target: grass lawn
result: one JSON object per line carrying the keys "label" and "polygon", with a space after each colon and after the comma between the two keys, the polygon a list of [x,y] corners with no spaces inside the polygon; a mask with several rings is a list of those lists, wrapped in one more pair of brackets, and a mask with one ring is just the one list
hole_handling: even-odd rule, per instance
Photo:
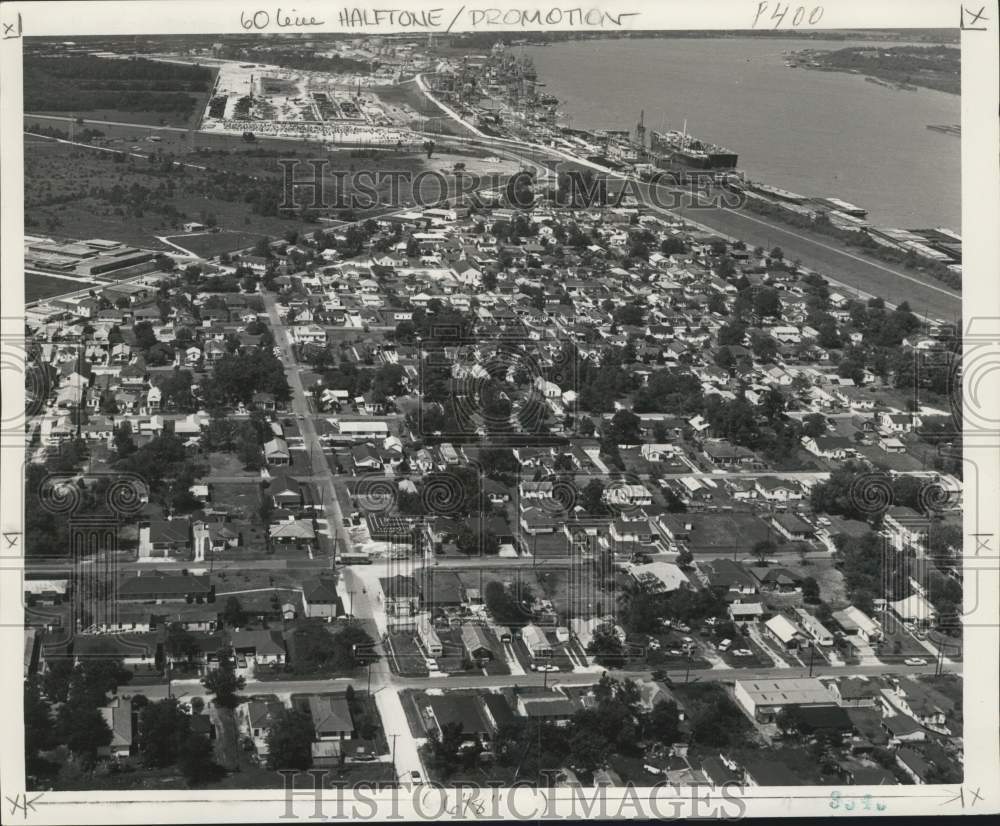
{"label": "grass lawn", "polygon": [[[769,668],[774,666],[774,660],[766,651],[759,646],[748,636],[742,636],[738,639],[733,641],[731,648],[725,652],[719,652],[722,659],[730,668]],[[733,652],[740,649],[753,651],[752,656],[736,656]]]}
{"label": "grass lawn", "polygon": [[50,277],[33,273],[25,273],[25,302],[36,301],[67,293],[98,286],[94,282],[78,279],[68,280],[64,278]]}
{"label": "grass lawn", "polygon": [[218,482],[212,484],[212,504],[217,509],[227,508],[234,516],[238,515],[245,519],[255,519],[260,505],[260,494],[258,486],[247,482]]}
{"label": "grass lawn", "polygon": [[426,677],[430,674],[425,664],[425,657],[417,642],[416,638],[413,634],[401,633],[389,635],[389,648],[391,652],[389,660],[391,668],[402,676],[415,677]]}
{"label": "grass lawn", "polygon": [[254,246],[262,236],[250,232],[228,231],[213,233],[203,233],[187,235],[175,235],[163,236],[168,240],[202,258],[211,258],[226,253],[230,253]]}
{"label": "grass lawn", "polygon": [[248,481],[260,482],[260,470],[247,470],[236,454],[227,452],[213,452],[208,454],[208,459],[210,467],[209,477],[246,477]]}
{"label": "grass lawn", "polygon": [[833,610],[838,610],[850,604],[847,598],[843,573],[836,567],[833,558],[808,558],[805,563],[797,557],[788,557],[781,560],[780,565],[792,571],[803,578],[813,577],[819,585],[821,600],[829,604]]}
{"label": "grass lawn", "polygon": [[400,701],[403,707],[412,737],[423,738],[427,736],[427,730],[424,724],[421,709],[427,705],[427,696],[421,689],[407,689],[399,691]]}
{"label": "grass lawn", "polygon": [[877,651],[878,658],[884,662],[895,663],[909,657],[921,657],[932,663],[934,657],[899,623],[885,623],[883,627],[883,639]]}

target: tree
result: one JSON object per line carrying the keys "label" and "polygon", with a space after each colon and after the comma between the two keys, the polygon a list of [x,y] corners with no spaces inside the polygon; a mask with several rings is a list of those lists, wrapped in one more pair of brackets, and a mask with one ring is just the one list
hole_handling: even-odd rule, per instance
{"label": "tree", "polygon": [[605,765],[608,755],[608,744],[606,739],[598,732],[586,726],[574,726],[573,734],[569,737],[572,765],[573,769],[589,773]]}
{"label": "tree", "polygon": [[260,444],[258,441],[255,433],[251,435],[246,428],[242,429],[241,437],[238,442],[237,453],[239,459],[245,469],[250,470],[258,470],[264,466],[264,461]]}
{"label": "tree", "polygon": [[183,658],[189,662],[200,652],[201,648],[198,638],[188,631],[179,623],[173,623],[168,627],[165,647],[168,654],[174,658]]}
{"label": "tree", "polygon": [[690,550],[685,547],[680,552],[677,557],[676,562],[677,565],[682,568],[689,568],[693,562],[694,557]]}
{"label": "tree", "polygon": [[247,616],[242,607],[238,597],[232,596],[228,598],[224,609],[223,616],[225,623],[234,628],[240,628],[246,625],[247,621]]}
{"label": "tree", "polygon": [[620,410],[615,413],[605,431],[606,438],[617,445],[624,444],[629,445],[638,444],[642,441],[641,432],[641,418],[630,410]]}
{"label": "tree", "polygon": [[114,430],[113,442],[117,457],[124,458],[136,451],[136,445],[133,438],[133,430],[131,424],[128,420],[124,420]]}
{"label": "tree", "polygon": [[214,703],[223,708],[233,709],[243,700],[236,693],[245,687],[245,679],[235,674],[235,663],[228,657],[221,657],[219,667],[208,672],[201,682],[208,692],[215,695]]}
{"label": "tree", "polygon": [[34,776],[51,771],[51,765],[39,757],[39,752],[47,750],[53,746],[55,741],[55,730],[50,703],[42,695],[39,678],[32,676],[24,682],[24,730],[26,767],[26,774]]}
{"label": "tree", "polygon": [[651,710],[645,715],[644,724],[645,731],[648,736],[665,745],[670,745],[678,741],[680,734],[678,707],[674,701],[662,701],[655,704]]}
{"label": "tree", "polygon": [[68,703],[61,708],[59,714],[59,728],[69,750],[87,767],[92,766],[96,761],[99,750],[112,742],[112,732],[97,707],[87,707],[79,703]]}
{"label": "tree", "polygon": [[184,739],[178,751],[177,760],[177,766],[190,786],[213,781],[224,774],[224,769],[214,761],[214,748],[209,738],[203,735],[191,734]]}
{"label": "tree", "polygon": [[270,769],[294,769],[305,770],[310,768],[312,764],[311,745],[315,736],[311,715],[297,710],[285,710],[270,728],[267,735],[268,755],[267,761]]}
{"label": "tree", "polygon": [[774,246],[771,250],[768,257],[774,261],[782,261],[784,258],[784,254],[782,249],[780,246]]}
{"label": "tree", "polygon": [[592,640],[586,652],[594,657],[596,663],[605,667],[616,668],[623,667],[627,661],[627,654],[624,649],[623,645],[614,628],[605,626],[595,629]]}
{"label": "tree", "polygon": [[781,315],[782,305],[777,291],[773,288],[761,288],[754,293],[753,300],[753,309],[755,314],[759,317],[778,317]]}
{"label": "tree", "polygon": [[520,587],[516,595],[504,587],[503,583],[492,579],[486,586],[484,593],[484,599],[487,610],[497,624],[506,625],[524,625],[531,620],[530,606],[532,599],[531,591],[525,586]]}
{"label": "tree", "polygon": [[580,503],[586,512],[590,515],[595,516],[607,513],[607,508],[604,498],[605,486],[599,479],[594,478],[590,480],[581,493]]}
{"label": "tree", "polygon": [[817,438],[825,434],[827,429],[827,424],[824,416],[820,413],[814,413],[804,417],[802,433],[805,436]]}
{"label": "tree", "polygon": [[768,557],[774,553],[776,549],[775,543],[769,540],[760,540],[752,547],[752,552],[760,565],[765,565]]}
{"label": "tree", "polygon": [[139,715],[138,744],[143,764],[149,767],[165,767],[173,764],[177,759],[181,746],[186,739],[190,729],[190,717],[180,709],[177,698],[169,698],[156,702],[150,702],[142,708]]}
{"label": "tree", "polygon": [[808,576],[802,582],[802,592],[804,600],[808,603],[814,604],[820,602],[820,588],[817,581],[814,577]]}

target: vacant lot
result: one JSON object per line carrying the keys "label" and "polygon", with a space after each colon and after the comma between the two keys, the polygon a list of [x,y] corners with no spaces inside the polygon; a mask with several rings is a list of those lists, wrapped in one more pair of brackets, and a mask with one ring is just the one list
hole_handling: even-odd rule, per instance
{"label": "vacant lot", "polygon": [[24,110],[30,112],[51,112],[81,117],[95,117],[132,122],[189,126],[197,124],[213,85],[218,70],[193,64],[171,63],[143,58],[124,60],[97,57],[92,55],[63,55],[57,56],[27,55],[24,60]]}
{"label": "vacant lot", "polygon": [[167,240],[201,258],[211,258],[226,253],[230,253],[252,247],[259,241],[261,236],[248,232],[224,231],[215,233],[202,233],[187,235],[179,235],[163,236]]}
{"label": "vacant lot", "polygon": [[212,504],[216,509],[229,511],[231,515],[241,518],[251,520],[255,519],[260,505],[260,492],[258,486],[252,483],[229,482],[225,483],[213,483],[212,492]]}
{"label": "vacant lot", "polygon": [[25,302],[35,301],[63,294],[96,286],[94,282],[79,280],[68,280],[64,278],[50,277],[33,273],[25,273]]}

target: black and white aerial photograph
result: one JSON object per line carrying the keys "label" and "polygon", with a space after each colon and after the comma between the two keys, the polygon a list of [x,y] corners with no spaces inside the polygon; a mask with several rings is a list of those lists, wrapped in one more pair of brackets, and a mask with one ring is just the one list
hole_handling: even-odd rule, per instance
{"label": "black and white aerial photograph", "polygon": [[[436,8],[228,6],[222,33],[135,20],[97,33],[5,13],[3,50],[18,48],[20,112],[3,112],[24,182],[5,182],[5,220],[24,214],[2,246],[24,273],[4,272],[4,387],[24,395],[4,418],[7,541],[4,638],[24,677],[10,676],[20,782],[3,804],[13,819],[76,817],[64,799],[208,801],[252,789],[258,817],[341,817],[368,818],[401,795],[414,819],[490,818],[497,796],[513,790],[581,803],[580,817],[678,817],[700,803],[702,816],[741,819],[770,787],[806,787],[816,815],[996,812],[998,792],[972,780],[965,733],[996,728],[995,678],[969,694],[964,668],[995,664],[997,552],[994,472],[971,451],[1000,443],[995,400],[999,361],[970,363],[971,314],[1000,318],[1000,306],[970,305],[972,261],[963,262],[963,194],[963,104],[963,51],[980,26],[996,30],[996,6],[948,11],[948,28],[825,27],[823,7],[750,2],[725,28],[671,30],[643,2],[590,9],[468,8],[449,1]],[[982,166],[983,210],[995,202],[996,168]],[[124,810],[136,822],[159,822],[149,803]]]}

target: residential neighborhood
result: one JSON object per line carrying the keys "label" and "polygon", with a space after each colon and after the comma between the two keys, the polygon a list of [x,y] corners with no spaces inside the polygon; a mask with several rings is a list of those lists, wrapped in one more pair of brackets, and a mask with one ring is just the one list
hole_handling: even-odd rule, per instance
{"label": "residential neighborhood", "polygon": [[[26,308],[24,666],[28,788],[67,790],[282,789],[281,769],[328,768],[326,783],[392,788],[463,783],[595,788],[633,786],[876,786],[963,782],[963,441],[950,395],[963,343],[959,326],[911,308],[900,291],[882,296],[846,287],[839,274],[696,223],[697,214],[654,207],[633,196],[575,205],[566,168],[499,143],[496,152],[531,179],[530,206],[484,191],[471,203],[452,196],[321,221],[289,216],[284,232],[241,230],[237,247],[196,254],[179,234],[169,250],[32,229],[25,239],[26,267],[61,266],[62,278],[87,278],[82,290],[33,300]],[[516,59],[497,47],[475,77],[505,90]],[[389,57],[388,47],[357,37],[358,54]],[[317,118],[335,104],[310,90]],[[291,79],[273,73],[260,83],[290,89]],[[395,54],[392,65],[407,67],[417,47]],[[349,84],[337,110],[354,117]],[[212,233],[188,213],[192,238]]]}

